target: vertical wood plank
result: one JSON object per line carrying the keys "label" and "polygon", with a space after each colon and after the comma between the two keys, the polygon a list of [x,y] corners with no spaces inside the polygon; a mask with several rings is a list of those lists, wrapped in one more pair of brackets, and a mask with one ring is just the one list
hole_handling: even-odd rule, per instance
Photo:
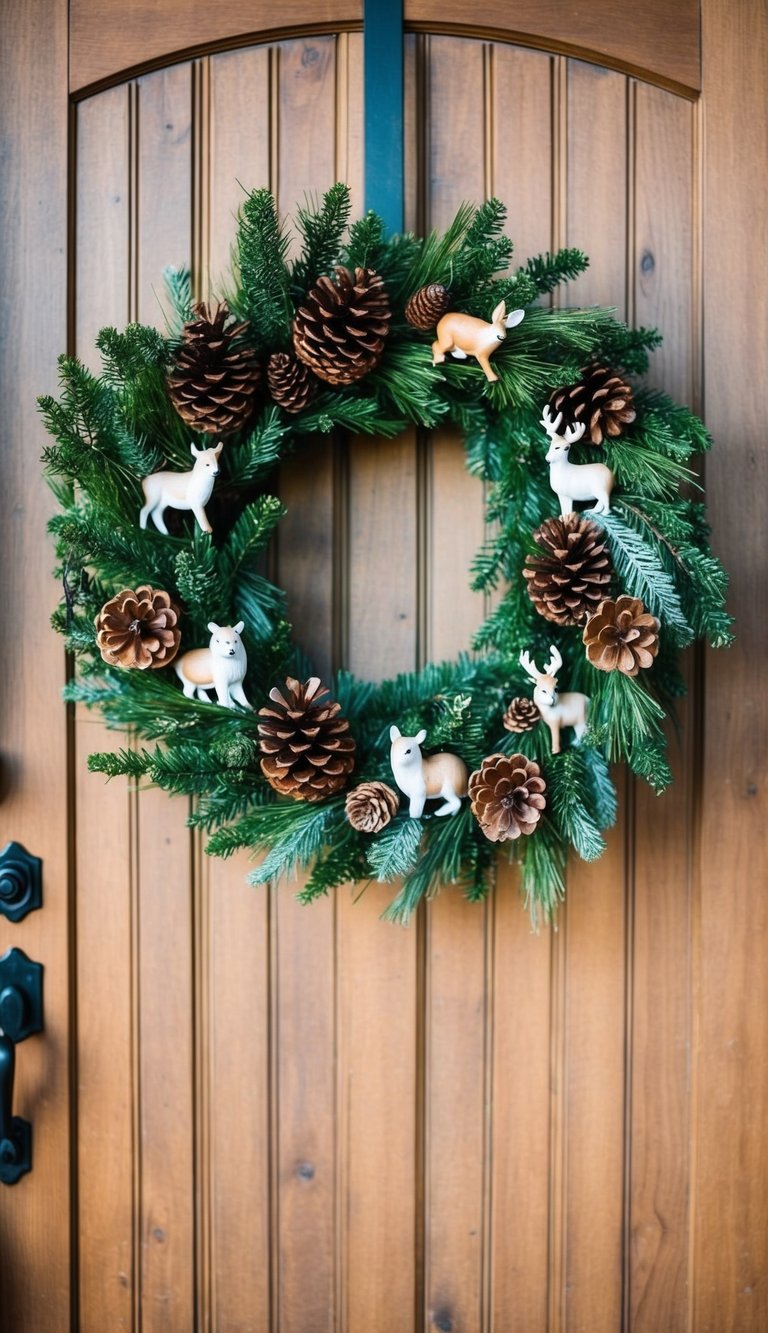
{"label": "vertical wood plank", "polygon": [[[86,775],[87,754],[94,750],[117,748],[121,742],[87,714],[77,722],[75,748],[77,917],[78,1101],[80,1272],[80,1320],[84,1333],[99,1333],[106,1325],[131,1330],[140,1300],[139,1256],[134,1231],[138,1197],[135,1187],[139,1087],[136,1079],[138,1034],[135,1021],[137,961],[136,918],[135,805],[124,783],[106,784],[99,775]],[[106,323],[122,327],[129,316],[131,199],[129,151],[130,93],[125,85],[79,105],[77,115],[76,352],[87,365],[99,369],[93,339]]]}
{"label": "vertical wood plank", "polygon": [[765,960],[768,901],[767,722],[764,695],[767,609],[763,510],[768,481],[762,408],[767,365],[765,284],[756,276],[765,273],[768,249],[764,206],[755,182],[764,178],[768,157],[768,110],[765,97],[765,72],[768,59],[768,16],[763,6],[732,7],[721,0],[706,0],[703,9],[705,128],[703,269],[705,402],[707,422],[717,442],[707,472],[714,545],[732,574],[730,608],[736,618],[737,641],[728,655],[707,654],[700,827],[700,899],[698,903],[698,1066],[695,1076],[694,1241],[694,1290],[689,1326],[706,1333],[723,1328],[745,1333],[768,1325],[768,1157],[765,1130],[768,1108],[768,977]]}
{"label": "vertical wood plank", "polygon": [[[520,896],[518,872],[499,858],[491,913],[493,973],[491,1067],[493,1116],[488,1142],[491,1201],[489,1238],[490,1327],[537,1331],[547,1324],[550,1246],[550,1097],[550,1041],[556,1008],[553,992],[553,950],[561,937],[533,933]],[[514,263],[553,247],[553,58],[496,44],[490,61],[491,133],[491,191],[509,204],[508,231],[515,243]]]}
{"label": "vertical wood plank", "polygon": [[71,1103],[69,1082],[74,1040],[69,1001],[72,904],[69,891],[67,760],[69,740],[66,713],[59,696],[65,667],[61,642],[50,632],[49,617],[60,597],[50,575],[53,547],[44,530],[54,505],[40,474],[39,457],[48,440],[36,408],[37,394],[57,392],[56,359],[67,337],[67,5],[34,1],[5,12],[0,47],[0,137],[4,162],[0,179],[0,228],[3,238],[3,277],[0,300],[4,333],[0,340],[0,383],[3,401],[3,449],[0,458],[0,593],[5,624],[16,627],[14,650],[6,653],[0,683],[0,792],[2,800],[2,842],[18,840],[44,861],[43,907],[16,924],[0,917],[0,954],[16,946],[44,966],[44,1031],[21,1044],[17,1053],[13,1112],[32,1123],[33,1170],[12,1187],[0,1186],[0,1319],[10,1328],[35,1327],[41,1333],[53,1333],[69,1321],[71,1286],[70,1253],[76,1254],[76,1236],[71,1234]]}
{"label": "vertical wood plank", "polygon": [[552,997],[550,956],[552,941],[547,933],[534,934],[520,898],[518,872],[500,859],[491,908],[493,915],[493,1120],[490,1141],[491,1214],[490,1243],[491,1280],[490,1329],[522,1333],[539,1333],[547,1328],[549,1265],[550,1057],[549,1051]]}
{"label": "vertical wood plank", "polygon": [[[609,1333],[621,1324],[625,1097],[625,841],[630,835],[627,817],[628,786],[619,781],[622,817],[608,838],[608,850],[599,863],[587,866],[572,856],[568,867],[567,910],[563,913],[562,984],[562,1099],[556,1113],[561,1119],[563,1206],[563,1290],[551,1304],[563,1327]],[[600,303],[624,310],[626,285],[626,81],[622,76],[576,62],[568,62],[559,122],[565,125],[565,234],[563,241],[586,249],[591,267],[568,291],[567,301],[578,304]]]}
{"label": "vertical wood plank", "polygon": [[[681,708],[683,745],[671,734],[670,752],[675,785],[659,800],[645,784],[637,783],[635,802],[636,827],[631,980],[632,992],[627,1305],[632,1328],[641,1333],[686,1327],[689,1247],[691,983],[691,884],[696,705]],[[649,381],[684,402],[692,402],[699,352],[693,306],[698,287],[692,238],[694,167],[693,108],[681,100],[640,83],[634,87],[634,207],[632,300],[635,323],[660,327],[666,343],[653,357]]]}
{"label": "vertical wood plank", "polygon": [[[274,1310],[271,1287],[271,1211],[270,1070],[270,900],[267,892],[248,886],[249,857],[243,853],[227,861],[204,857],[199,877],[201,945],[207,966],[200,1050],[206,1121],[201,1163],[205,1178],[201,1183],[210,1211],[206,1254],[211,1306],[206,1312],[210,1327],[254,1333],[270,1328]],[[213,292],[220,291],[236,229],[236,213],[247,191],[268,184],[270,149],[270,48],[252,48],[209,58],[209,140],[206,148],[206,111],[195,125],[202,137],[201,154],[207,157],[209,193],[201,192],[195,206],[210,218],[207,253],[201,254],[202,268],[210,273]]]}
{"label": "vertical wood plank", "polygon": [[[185,822],[189,803],[149,790],[138,798],[138,1016],[140,1039],[138,1074],[140,1080],[142,1313],[144,1321],[159,1330],[193,1324],[194,1303],[194,1193],[193,1142],[195,1115],[193,1096],[194,1003],[192,968],[193,935],[191,838]],[[136,298],[138,320],[163,328],[162,271],[166,263],[189,264],[191,255],[192,113],[191,65],[185,64],[147,76],[138,82]]]}
{"label": "vertical wood plank", "polygon": [[[276,1100],[277,1290],[280,1329],[295,1333],[308,1327],[331,1331],[337,1322],[335,1071],[335,902],[329,897],[306,909],[296,901],[296,883],[281,884],[276,901],[272,935]],[[335,181],[339,157],[346,158],[346,139],[339,122],[356,111],[347,107],[343,84],[346,71],[336,38],[307,38],[281,44],[275,56],[273,100],[275,119],[278,203],[283,213],[292,215],[310,192],[318,196]],[[280,494],[289,510],[279,529],[278,582],[287,589],[295,636],[327,680],[333,653],[335,524],[344,520],[335,511],[335,447],[329,439],[312,439],[280,476]]]}
{"label": "vertical wood plank", "polygon": [[[424,1327],[480,1328],[483,1315],[484,1204],[486,969],[487,908],[466,902],[456,890],[446,888],[426,909],[424,1173],[425,1291]],[[470,562],[485,538],[482,486],[467,474],[463,441],[456,431],[435,431],[428,443],[426,490],[426,658],[440,661],[467,647],[483,615],[483,598],[468,588]],[[432,36],[427,43],[426,77],[428,189],[424,203],[428,227],[446,228],[462,200],[480,203],[488,192],[488,156],[491,133],[487,96],[489,52],[481,43]]]}

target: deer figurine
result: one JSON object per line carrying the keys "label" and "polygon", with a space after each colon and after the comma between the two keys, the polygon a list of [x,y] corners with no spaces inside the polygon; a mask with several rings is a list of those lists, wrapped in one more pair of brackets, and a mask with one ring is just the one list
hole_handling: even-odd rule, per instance
{"label": "deer figurine", "polygon": [[172,664],[182,684],[185,698],[197,698],[203,702],[209,702],[207,690],[215,689],[219,705],[232,709],[236,703],[249,710],[253,708],[245,696],[242,683],[247,669],[247,657],[240,635],[244,627],[244,622],[240,621],[234,626],[220,626],[214,622],[207,624],[211,637],[208,648],[195,649],[185,653]]}
{"label": "deer figurine", "polygon": [[586,730],[589,699],[583,693],[572,692],[557,694],[557,673],[562,665],[562,658],[556,647],[550,645],[550,658],[543,671],[539,670],[527,651],[521,651],[519,661],[527,673],[536,683],[532,698],[550,731],[552,755],[560,753],[560,731],[562,727],[573,727],[576,739],[580,740]]}
{"label": "deer figurine", "polygon": [[192,511],[202,531],[208,533],[212,531],[204,507],[211,495],[215,479],[219,471],[218,460],[224,444],[220,441],[216,447],[200,449],[192,441],[190,448],[195,461],[191,471],[180,473],[163,471],[152,474],[141,482],[146,503],[141,510],[139,520],[141,529],[145,529],[150,515],[161,534],[169,534],[162,514],[166,507]]}
{"label": "deer figurine", "polygon": [[460,808],[461,798],[468,794],[468,769],[464,762],[454,754],[443,752],[424,758],[420,747],[428,735],[423,728],[414,737],[404,737],[394,724],[390,730],[391,750],[390,759],[393,774],[398,787],[409,799],[409,814],[411,818],[420,818],[428,798],[443,798],[444,804],[434,812],[438,817],[456,814]]}
{"label": "deer figurine", "polygon": [[506,338],[508,329],[518,325],[524,317],[525,311],[519,308],[506,315],[506,304],[502,300],[494,310],[490,323],[483,320],[463,313],[449,312],[440,319],[436,327],[437,339],[432,343],[433,365],[442,364],[448,352],[457,359],[465,359],[470,355],[474,356],[483,370],[489,382],[495,382],[499,379],[490,367],[489,358]]}
{"label": "deer figurine", "polygon": [[557,495],[563,517],[573,512],[573,500],[595,500],[594,511],[598,513],[608,513],[610,508],[610,496],[614,483],[614,474],[606,465],[599,463],[577,465],[570,463],[568,457],[571,445],[583,437],[586,423],[579,423],[566,427],[563,433],[558,432],[563,418],[561,412],[552,420],[548,403],[544,409],[541,423],[550,439],[550,444],[545,457],[550,466],[550,485]]}

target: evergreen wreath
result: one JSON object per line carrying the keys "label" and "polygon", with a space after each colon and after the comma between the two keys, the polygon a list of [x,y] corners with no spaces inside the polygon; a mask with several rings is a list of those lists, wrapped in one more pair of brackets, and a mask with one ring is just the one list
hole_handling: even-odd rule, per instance
{"label": "evergreen wreath", "polygon": [[[723,569],[709,550],[705,510],[690,459],[711,445],[701,420],[663,394],[634,384],[661,338],[653,329],[630,329],[606,309],[562,309],[541,300],[586,269],[587,257],[575,248],[539,256],[514,269],[500,201],[461,207],[445,234],[388,236],[373,212],[349,225],[350,191],[340,183],[298,211],[299,259],[288,263],[289,234],[267,189],[255,190],[241,207],[230,285],[218,306],[193,306],[189,272],[165,271],[173,315],[166,336],[139,324],[102,330],[97,340],[104,370],[94,376],[74,356],[60,358],[61,395],[39,399],[52,444],[43,457],[60,510],[51,521],[64,597],[52,620],[78,663],[65,698],[99,708],[110,726],[130,729],[135,742],[118,752],[91,755],[90,769],[194,797],[190,824],[209,832],[207,852],[226,857],[240,847],[267,854],[249,878],[257,885],[311,866],[300,897],[305,902],[353,880],[401,881],[385,916],[401,923],[443,884],[459,884],[472,901],[488,893],[498,841],[519,864],[524,895],[534,918],[550,917],[564,894],[567,849],[590,861],[600,856],[617,807],[608,763],[621,760],[659,792],[671,781],[662,722],[684,690],[677,651],[700,636],[719,647],[731,642]],[[458,660],[434,664],[373,686],[341,669],[325,689],[292,639],[283,592],[265,577],[263,553],[284,509],[265,487],[276,467],[316,434],[345,431],[392,438],[411,423],[430,429],[448,421],[461,428],[469,472],[486,483],[489,538],[470,571],[474,590],[501,589],[496,606]],[[171,534],[161,530],[167,475],[190,469],[190,451],[220,464],[210,501],[212,535],[201,517],[170,511]],[[431,789],[450,793],[439,819],[423,798],[405,809],[392,781],[389,733],[405,754],[426,740]],[[557,467],[572,447],[571,471],[615,492],[593,511],[561,514],[543,454]],[[210,633],[233,661],[247,650],[246,709],[241,675],[212,703],[200,667]],[[471,339],[516,308],[489,353]],[[553,699],[555,676],[570,692]]]}

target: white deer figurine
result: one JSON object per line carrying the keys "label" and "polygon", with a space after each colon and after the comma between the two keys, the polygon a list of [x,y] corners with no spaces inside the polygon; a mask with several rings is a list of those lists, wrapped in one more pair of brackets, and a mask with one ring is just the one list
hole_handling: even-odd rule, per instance
{"label": "white deer figurine", "polygon": [[204,702],[209,702],[207,691],[215,688],[218,702],[221,706],[232,709],[236,703],[249,710],[253,707],[245,696],[242,683],[247,669],[247,656],[240,637],[245,622],[240,621],[234,626],[220,626],[213,622],[208,623],[208,629],[211,633],[209,647],[192,650],[184,654],[174,662],[174,668],[183,686],[184,695],[189,698],[195,697]]}
{"label": "white deer figurine", "polygon": [[435,811],[436,816],[454,815],[459,811],[462,797],[468,794],[468,769],[464,762],[454,754],[443,752],[424,758],[420,747],[428,735],[423,728],[413,737],[402,736],[396,725],[390,728],[391,750],[390,759],[393,774],[398,787],[409,799],[409,814],[411,818],[420,818],[427,798],[443,798],[444,804]]}
{"label": "white deer figurine", "polygon": [[524,317],[525,311],[519,308],[507,315],[505,302],[501,301],[494,310],[490,323],[467,314],[452,312],[445,314],[439,321],[436,329],[437,337],[432,345],[433,365],[444,363],[447,352],[459,359],[465,359],[470,355],[474,356],[483,370],[489,382],[495,382],[499,379],[490,366],[489,358],[506,338],[508,329],[520,323]]}
{"label": "white deer figurine", "polygon": [[145,529],[150,515],[161,534],[169,534],[162,514],[166,507],[192,511],[202,531],[208,533],[212,531],[204,507],[211,495],[215,479],[219,472],[218,460],[224,444],[220,441],[216,447],[200,449],[192,441],[190,448],[195,461],[192,470],[181,473],[163,471],[152,474],[141,482],[146,503],[141,510],[139,520],[141,529]]}
{"label": "white deer figurine", "polygon": [[561,412],[552,420],[548,403],[544,409],[541,423],[550,439],[550,445],[545,457],[550,466],[550,484],[558,497],[562,517],[572,513],[574,500],[595,500],[594,511],[598,513],[608,513],[610,508],[610,496],[614,483],[614,474],[605,464],[599,463],[576,465],[569,462],[570,446],[584,435],[585,423],[579,423],[566,427],[563,433],[558,432],[563,418]]}
{"label": "white deer figurine", "polygon": [[560,731],[562,727],[573,727],[576,739],[580,740],[586,730],[589,699],[583,693],[572,692],[557,694],[557,673],[562,665],[562,658],[556,647],[550,645],[550,658],[543,671],[539,670],[527,651],[521,651],[519,661],[528,674],[536,683],[532,698],[550,731],[552,754],[560,753]]}

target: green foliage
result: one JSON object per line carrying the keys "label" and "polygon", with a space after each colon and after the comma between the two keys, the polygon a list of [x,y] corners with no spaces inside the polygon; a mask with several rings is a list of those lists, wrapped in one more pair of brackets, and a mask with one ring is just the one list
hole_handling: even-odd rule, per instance
{"label": "green foliage", "polygon": [[318,208],[316,201],[308,199],[305,207],[297,209],[296,218],[303,245],[301,255],[294,267],[292,275],[292,285],[294,301],[299,304],[319,276],[330,272],[334,264],[338,262],[343,238],[351,208],[349,186],[336,182],[323,197],[322,205]]}
{"label": "green foliage", "polygon": [[[640,375],[660,337],[653,329],[629,329],[606,310],[551,308],[540,299],[577,278],[588,262],[579,249],[543,254],[514,267],[501,201],[461,205],[446,232],[386,237],[381,219],[371,212],[349,226],[350,191],[339,183],[297,211],[298,258],[289,261],[289,234],[267,189],[248,194],[241,209],[228,300],[238,316],[251,321],[245,336],[263,364],[271,352],[289,348],[294,311],[318,276],[338,263],[378,270],[391,297],[392,321],[381,362],[364,380],[342,389],[323,386],[309,406],[295,416],[264,400],[246,427],[227,436],[211,507],[214,535],[202,534],[190,514],[174,514],[171,537],[138,528],[142,478],[159,469],[189,470],[191,434],[170,403],[165,382],[193,304],[189,270],[165,270],[166,335],[138,324],[99,333],[102,372],[95,374],[71,356],[60,359],[60,391],[39,401],[51,442],[43,459],[60,510],[50,522],[63,598],[51,621],[78,663],[65,697],[100,710],[108,725],[133,731],[127,748],[90,757],[92,770],[187,797],[190,824],[210,835],[206,851],[224,857],[243,847],[263,858],[250,877],[257,884],[303,872],[298,897],[306,903],[347,883],[372,879],[396,885],[386,918],[403,923],[442,885],[455,885],[472,901],[487,894],[498,849],[484,837],[466,801],[455,817],[410,819],[404,808],[379,835],[361,835],[346,822],[343,792],[316,806],[277,798],[261,773],[257,714],[184,697],[172,668],[143,672],[108,667],[96,647],[93,619],[116,590],[145,583],[168,590],[182,608],[183,649],[207,643],[207,623],[245,621],[246,693],[257,709],[287,672],[305,678],[313,669],[292,636],[283,592],[270,580],[270,543],[283,512],[272,474],[298,447],[308,457],[318,432],[393,437],[408,427],[453,426],[464,435],[468,470],[484,487],[486,536],[472,564],[472,587],[490,602],[469,651],[373,685],[340,670],[332,691],[357,740],[355,781],[390,780],[389,727],[395,721],[406,736],[427,729],[426,754],[445,749],[460,755],[472,772],[490,754],[520,752],[539,763],[547,783],[547,809],[535,832],[509,845],[534,922],[551,919],[564,892],[567,849],[589,861],[602,854],[604,833],[616,820],[616,794],[608,763],[624,762],[659,791],[671,780],[662,722],[684,689],[676,648],[704,635],[717,647],[731,641],[724,572],[712,552],[693,459],[711,443],[699,418],[657,391],[636,387],[637,419],[601,451],[576,445],[576,462],[603,457],[617,474],[612,511],[594,518],[608,533],[615,574],[613,590],[638,596],[661,621],[660,648],[652,667],[635,678],[597,671],[585,660],[580,627],[555,627],[536,613],[521,575],[534,530],[555,511],[539,417],[552,388],[575,383],[591,358]],[[403,318],[407,297],[430,281],[451,287],[453,308],[487,319],[500,300],[527,312],[493,356],[498,381],[490,384],[473,358],[432,366],[431,333],[414,330]],[[583,690],[591,699],[589,730],[578,745],[566,728],[563,753],[554,757],[544,721],[522,736],[504,731],[502,719],[510,697],[532,691],[518,658],[523,648],[543,663],[553,642],[563,655],[560,688]]]}
{"label": "green foliage", "polygon": [[289,235],[279,221],[274,200],[270,191],[265,188],[252,192],[242,205],[237,240],[237,258],[242,296],[242,313],[252,322],[250,332],[258,351],[281,350],[288,345],[293,308],[290,295],[291,281],[286,261],[289,244]]}

